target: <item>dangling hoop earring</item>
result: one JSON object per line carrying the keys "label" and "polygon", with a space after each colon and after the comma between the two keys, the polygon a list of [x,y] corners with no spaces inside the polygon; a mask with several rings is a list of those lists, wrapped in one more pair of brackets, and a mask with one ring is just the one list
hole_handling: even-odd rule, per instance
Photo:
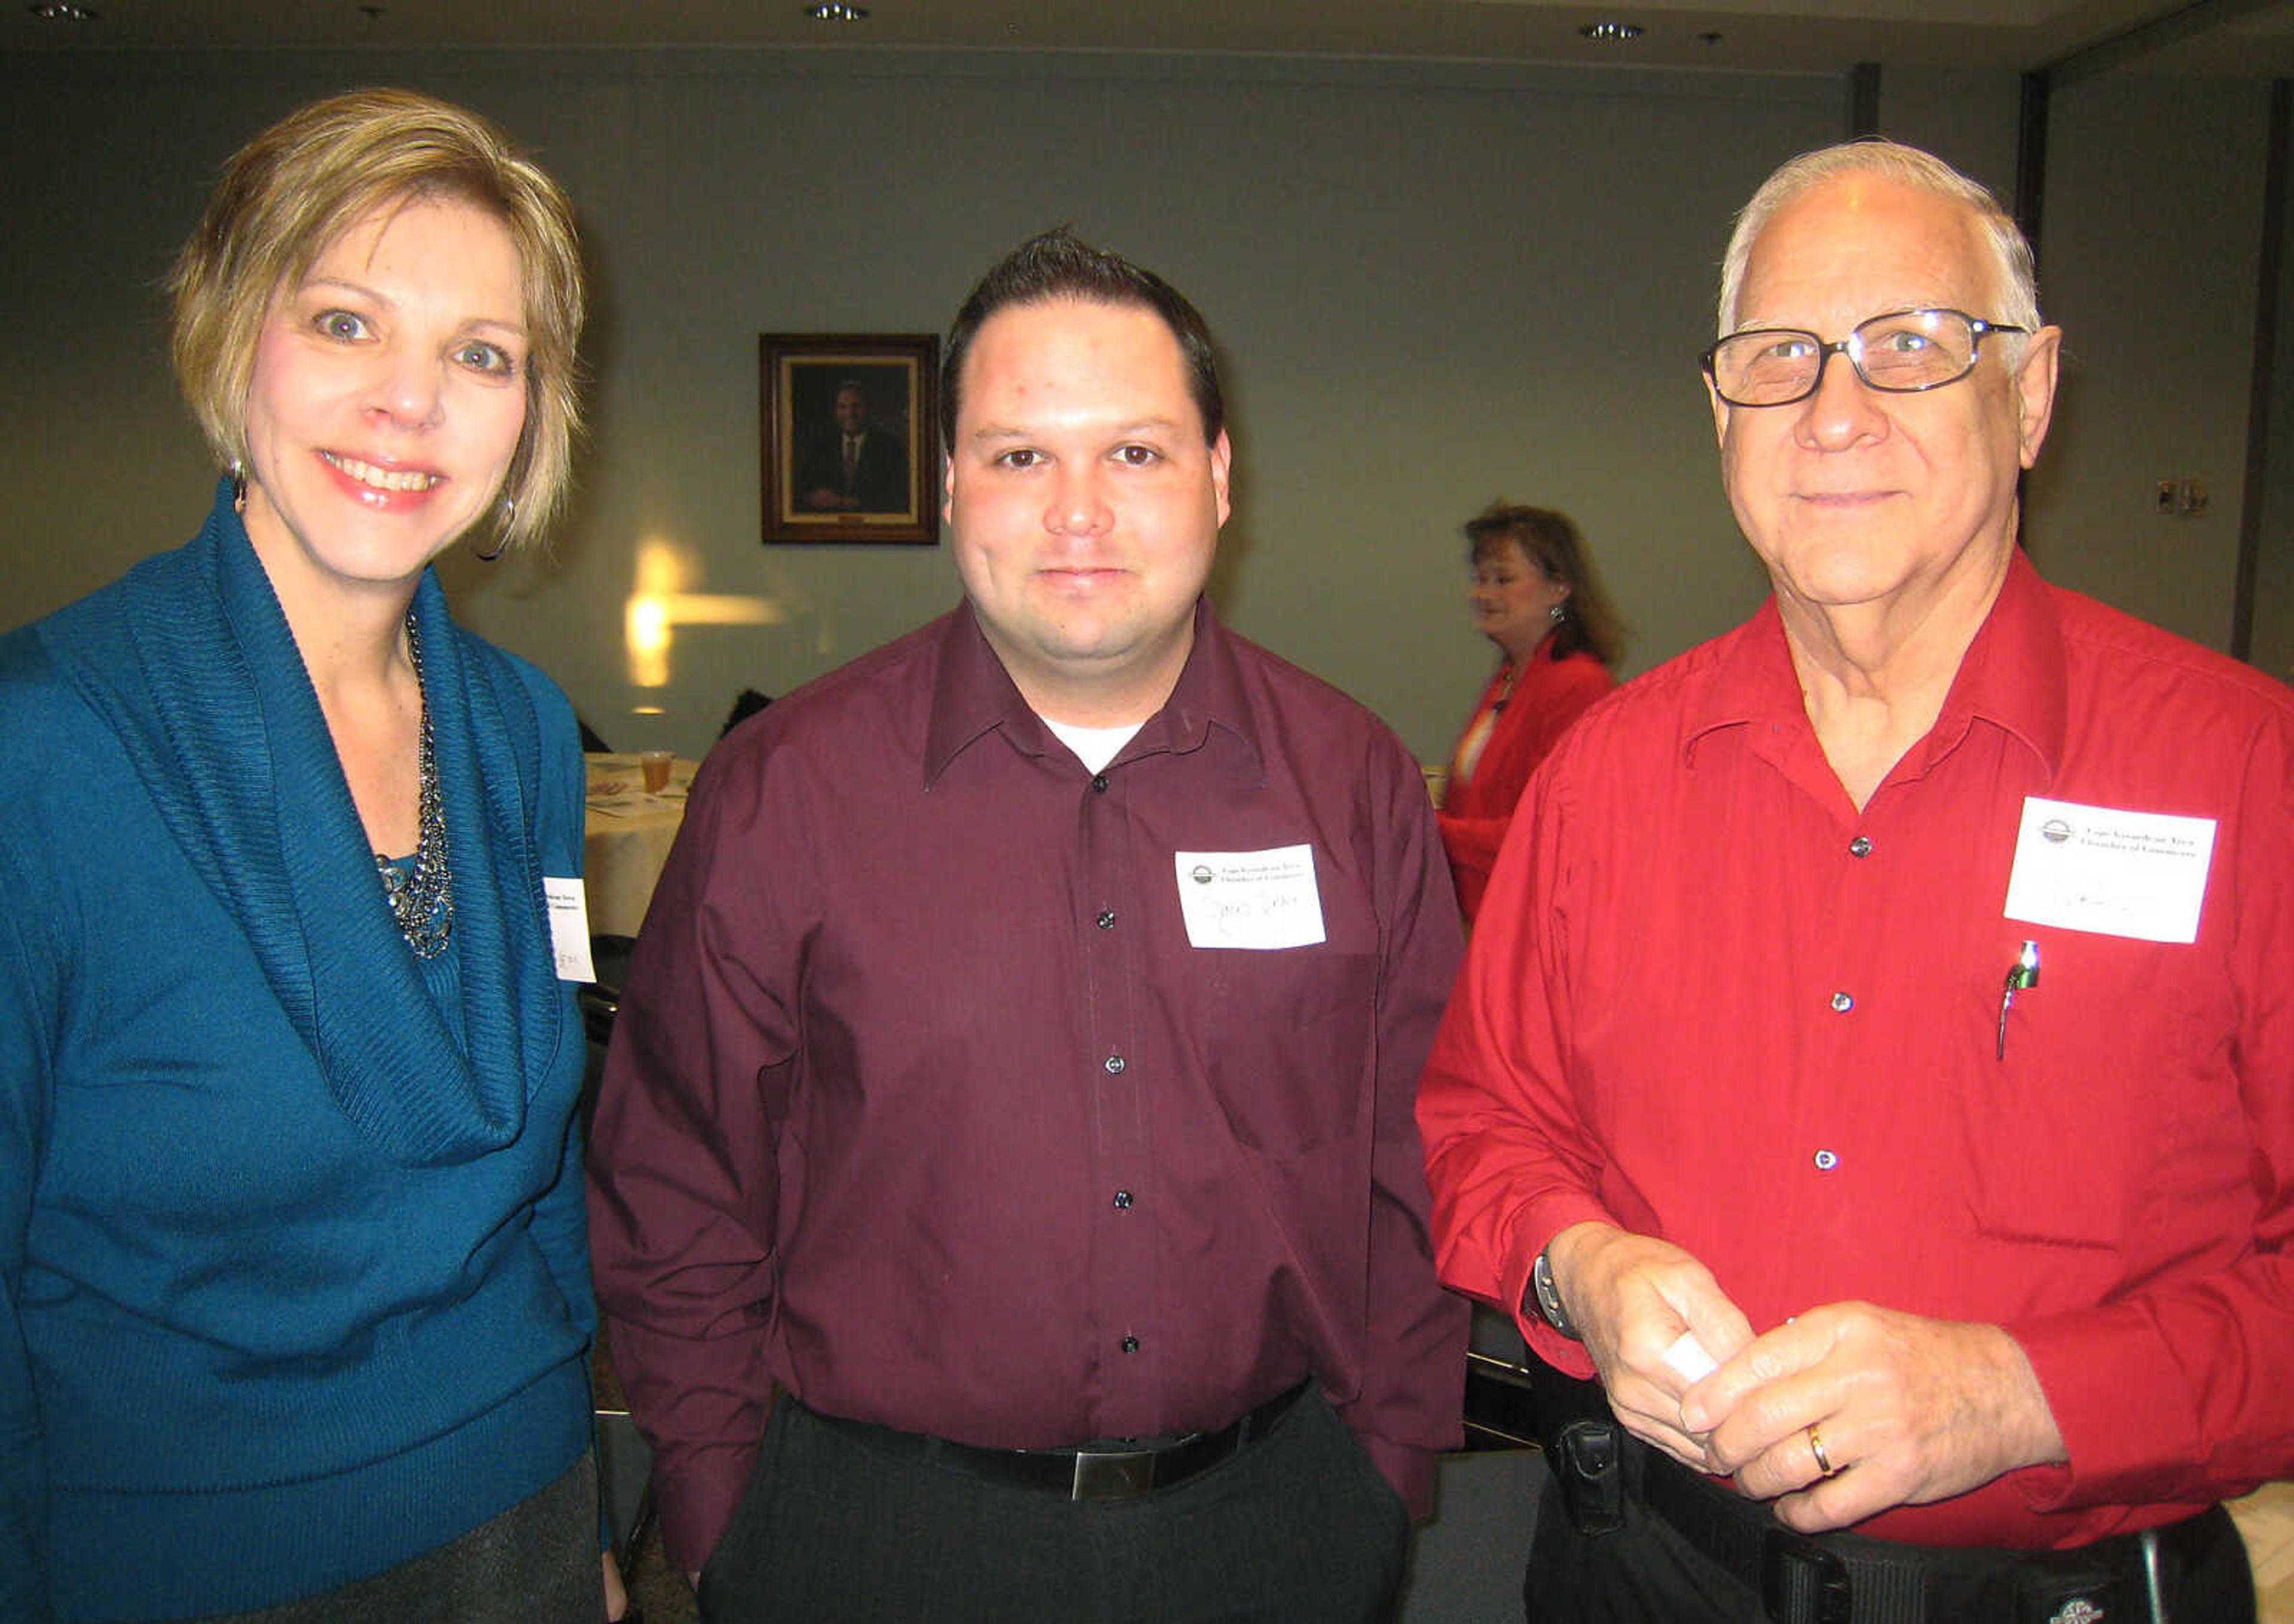
{"label": "dangling hoop earring", "polygon": [[243,516],[246,509],[248,484],[243,460],[233,459],[229,470],[232,484],[232,499],[234,513]]}
{"label": "dangling hoop earring", "polygon": [[506,497],[503,500],[499,522],[497,544],[491,552],[474,548],[474,556],[483,562],[492,562],[499,560],[505,553],[508,545],[508,532],[515,518],[517,508],[516,499]]}

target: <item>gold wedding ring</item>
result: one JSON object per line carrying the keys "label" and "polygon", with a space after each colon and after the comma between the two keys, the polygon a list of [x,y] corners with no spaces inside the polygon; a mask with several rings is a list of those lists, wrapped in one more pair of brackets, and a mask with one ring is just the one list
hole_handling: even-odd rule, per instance
{"label": "gold wedding ring", "polygon": [[1811,1453],[1821,1475],[1828,1479],[1843,1469],[1832,1464],[1816,1425],[1810,1424],[1806,1429],[1806,1438]]}

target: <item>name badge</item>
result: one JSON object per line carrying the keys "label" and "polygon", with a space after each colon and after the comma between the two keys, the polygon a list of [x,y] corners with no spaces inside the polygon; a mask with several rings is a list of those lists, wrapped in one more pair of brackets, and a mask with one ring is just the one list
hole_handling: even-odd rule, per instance
{"label": "name badge", "polygon": [[1297,845],[1249,853],[1175,852],[1175,862],[1181,910],[1190,942],[1194,947],[1265,950],[1314,946],[1326,940],[1311,844]]}
{"label": "name badge", "polygon": [[596,979],[591,955],[584,884],[579,878],[544,877],[545,897],[557,976],[561,981],[590,982]]}
{"label": "name badge", "polygon": [[2027,797],[2003,914],[2010,919],[2154,942],[2189,944],[2196,938],[2217,826],[2214,819],[2152,814]]}

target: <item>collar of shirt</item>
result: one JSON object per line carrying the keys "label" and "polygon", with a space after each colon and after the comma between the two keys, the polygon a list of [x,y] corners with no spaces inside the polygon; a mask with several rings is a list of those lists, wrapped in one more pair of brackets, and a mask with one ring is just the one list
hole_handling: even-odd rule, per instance
{"label": "collar of shirt", "polygon": [[[2046,779],[2052,782],[2061,764],[2068,722],[2067,669],[2059,615],[2040,577],[2018,547],[1994,605],[1966,653],[1934,726],[1890,777],[1920,776],[1953,751],[1979,717],[2021,741],[2040,760]],[[1777,736],[1814,742],[1773,596],[1739,633],[1726,640],[1702,694],[1685,705],[1680,746],[1684,767],[1693,767],[1697,741],[1718,729],[1768,724]]]}
{"label": "collar of shirt", "polygon": [[[1013,747],[1033,757],[1055,750],[1067,752],[1023,699],[983,635],[968,601],[944,620],[923,766],[926,791],[956,757],[990,733],[1000,729]],[[1216,728],[1239,743],[1253,783],[1265,782],[1259,725],[1226,634],[1204,600],[1197,601],[1192,652],[1167,702],[1144,723],[1110,766],[1159,751],[1184,754],[1202,748]]]}

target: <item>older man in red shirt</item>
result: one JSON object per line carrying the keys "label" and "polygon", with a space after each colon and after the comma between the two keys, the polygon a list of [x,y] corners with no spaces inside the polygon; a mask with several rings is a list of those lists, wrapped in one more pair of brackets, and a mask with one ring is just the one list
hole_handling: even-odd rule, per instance
{"label": "older man in red shirt", "polygon": [[2254,1600],[2241,1548],[2217,1502],[2294,1466],[2294,702],[2256,672],[2044,582],[2017,548],[2017,475],[2038,455],[2054,402],[2059,330],[2040,324],[2028,248],[1988,195],[1925,153],[1877,142],[1810,154],[1772,176],[1739,221],[1706,368],[1728,492],[1775,591],[1751,623],[1655,670],[1587,715],[1547,766],[1509,839],[1420,1096],[1444,1279],[1514,1310],[1541,1357],[1590,1385],[1554,1403],[1557,1482],[1539,1524],[1527,1587],[1533,1618],[1586,1621],[2248,1620]]}

